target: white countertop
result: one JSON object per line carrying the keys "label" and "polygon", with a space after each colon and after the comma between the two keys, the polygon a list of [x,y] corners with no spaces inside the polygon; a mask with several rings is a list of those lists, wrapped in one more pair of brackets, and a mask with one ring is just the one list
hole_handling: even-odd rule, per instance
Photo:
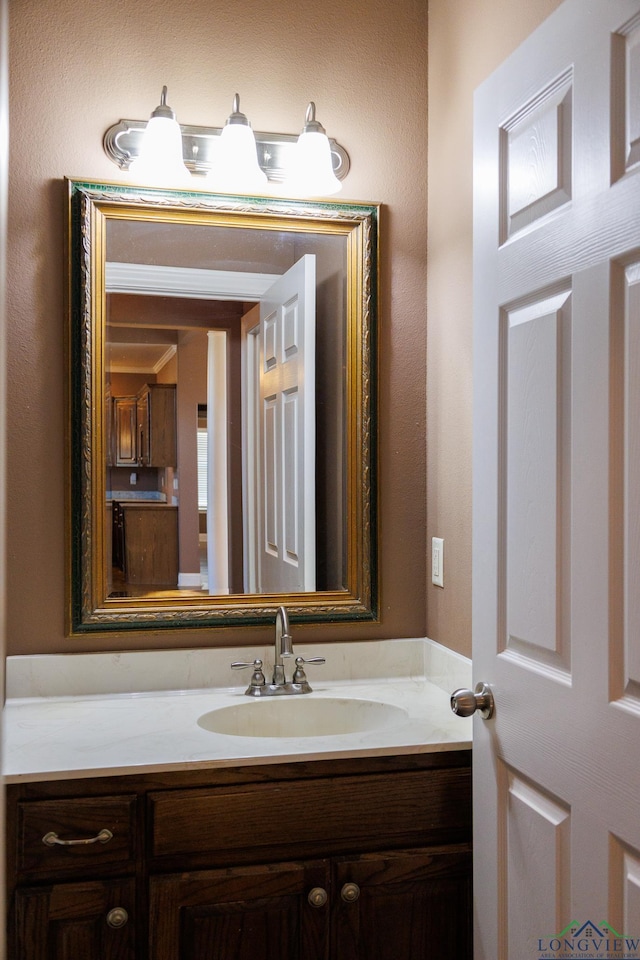
{"label": "white countertop", "polygon": [[4,780],[10,783],[173,770],[352,757],[395,755],[470,749],[472,720],[455,717],[449,707],[450,692],[458,686],[470,686],[470,661],[424,639],[364,643],[299,645],[298,653],[325,656],[327,664],[306,670],[314,692],[303,698],[343,697],[378,701],[402,708],[407,714],[386,728],[355,733],[300,737],[245,737],[213,733],[197,725],[199,717],[213,710],[237,703],[259,708],[261,702],[244,696],[251,672],[241,686],[234,685],[239,676],[228,669],[231,660],[261,657],[270,664],[270,649],[235,649],[8,658],[3,757]]}

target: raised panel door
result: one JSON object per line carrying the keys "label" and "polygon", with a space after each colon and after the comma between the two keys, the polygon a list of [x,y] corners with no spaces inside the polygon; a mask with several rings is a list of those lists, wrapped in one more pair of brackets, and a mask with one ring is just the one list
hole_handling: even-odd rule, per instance
{"label": "raised panel door", "polygon": [[114,466],[135,466],[138,461],[138,449],[136,425],[136,401],[134,397],[117,397],[113,399],[114,415],[114,440],[115,444],[114,461]]}
{"label": "raised panel door", "polygon": [[201,871],[152,878],[150,886],[150,960],[210,960],[215,957],[237,960],[328,960],[329,902],[314,906],[308,898],[312,890],[327,890],[329,875],[328,861],[311,863],[291,863]]}
{"label": "raised panel door", "polygon": [[640,923],[637,883],[640,848],[638,736],[640,731],[639,560],[640,449],[638,423],[640,359],[640,301],[636,279],[640,273],[640,193],[638,72],[640,61],[640,3],[636,0],[568,0],[477,90],[475,118],[474,305],[475,318],[473,655],[475,679],[492,685],[497,708],[491,720],[474,719],[474,804],[476,960],[517,960],[546,954],[558,943],[573,955],[595,955],[610,930],[638,942]]}
{"label": "raised panel door", "polygon": [[337,861],[334,866],[331,960],[447,960],[472,960],[472,937],[471,845],[454,847],[374,853]]}
{"label": "raised panel door", "polygon": [[133,879],[80,883],[63,883],[17,890],[15,905],[15,926],[10,932],[9,955],[18,960],[135,960],[135,887]]}

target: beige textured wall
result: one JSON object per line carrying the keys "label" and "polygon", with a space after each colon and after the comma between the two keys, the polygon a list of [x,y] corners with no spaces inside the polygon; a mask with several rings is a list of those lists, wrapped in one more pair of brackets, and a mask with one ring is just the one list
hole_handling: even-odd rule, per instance
{"label": "beige textured wall", "polygon": [[300,640],[410,636],[425,635],[425,604],[426,100],[426,5],[424,0],[300,0],[294,2],[251,0],[235,5],[214,0],[148,0],[144,5],[126,0],[18,0],[11,4],[11,154],[7,307],[9,400],[8,475],[8,653],[25,653],[185,646],[267,639],[267,628],[128,634],[68,640],[64,636],[64,469],[63,354],[64,196],[62,176],[117,180],[118,172],[101,150],[104,130],[120,118],[145,118],[157,103],[162,84],[168,84],[169,100],[183,123],[223,123],[236,90],[255,128],[295,133],[301,126],[307,101],[316,100],[319,118],[350,153],[353,168],[344,190],[346,198],[383,202],[380,321],[381,549],[382,596],[380,624],[302,627],[295,632]]}
{"label": "beige textured wall", "polygon": [[[429,0],[429,17],[428,286],[427,433],[428,494],[427,501],[427,636],[467,655],[471,653],[471,503],[472,359],[472,148],[473,90],[559,5],[559,0]],[[445,538],[444,589],[431,584],[431,537]]]}

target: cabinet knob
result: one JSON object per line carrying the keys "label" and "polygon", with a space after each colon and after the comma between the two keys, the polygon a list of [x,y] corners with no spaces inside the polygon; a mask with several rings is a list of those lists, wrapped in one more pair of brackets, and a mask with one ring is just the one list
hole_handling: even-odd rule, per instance
{"label": "cabinet knob", "polygon": [[341,890],[341,896],[344,901],[350,903],[355,902],[359,899],[360,893],[360,888],[356,883],[350,882],[344,884]]}
{"label": "cabinet knob", "polygon": [[313,887],[308,895],[308,901],[311,906],[318,908],[323,906],[326,904],[328,897],[327,891],[321,887]]}
{"label": "cabinet knob", "polygon": [[111,928],[118,929],[124,926],[128,921],[128,912],[122,907],[117,907],[110,910],[106,918],[106,922]]}

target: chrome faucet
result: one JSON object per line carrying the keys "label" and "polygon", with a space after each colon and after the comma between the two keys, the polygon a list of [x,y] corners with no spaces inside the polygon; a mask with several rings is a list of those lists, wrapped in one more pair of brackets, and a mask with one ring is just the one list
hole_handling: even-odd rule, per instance
{"label": "chrome faucet", "polygon": [[274,663],[272,685],[281,685],[286,683],[284,665],[282,661],[283,657],[288,658],[293,657],[292,639],[289,622],[288,615],[284,606],[280,606],[276,614],[275,625],[275,644]]}
{"label": "chrome faucet", "polygon": [[244,694],[255,697],[292,695],[312,692],[304,670],[304,664],[325,664],[325,658],[320,657],[305,659],[299,656],[295,658],[295,668],[291,681],[287,682],[283,660],[293,657],[293,643],[287,611],[283,605],[277,609],[275,624],[274,661],[272,680],[270,684],[266,683],[262,660],[257,659],[252,662],[235,662],[231,664],[232,669],[252,668],[253,672],[250,684]]}

